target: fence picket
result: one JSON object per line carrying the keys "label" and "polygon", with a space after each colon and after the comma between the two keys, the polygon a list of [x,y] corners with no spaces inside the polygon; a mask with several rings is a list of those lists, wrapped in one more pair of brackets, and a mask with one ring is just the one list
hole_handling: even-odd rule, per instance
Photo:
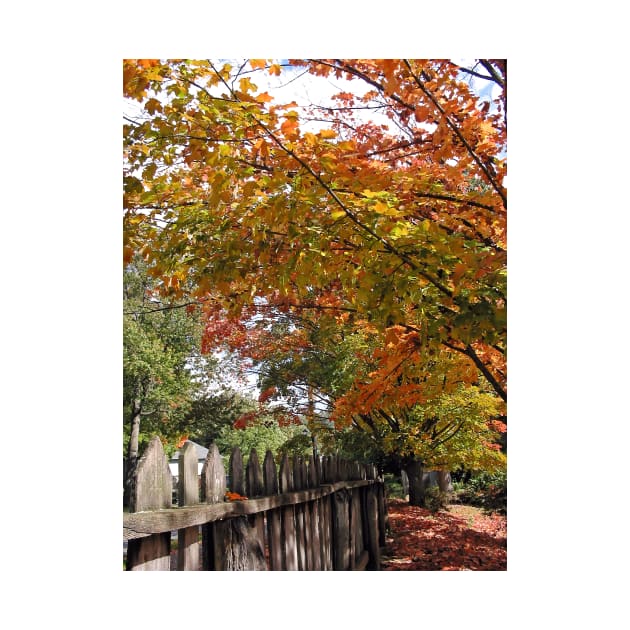
{"label": "fence picket", "polygon": [[[249,498],[254,498],[264,496],[264,486],[262,473],[259,462],[257,451],[252,447],[246,469],[246,493]],[[263,512],[249,517],[250,526],[255,530],[261,549],[265,550],[265,516]]]}
{"label": "fence picket", "polygon": [[[308,505],[311,528],[311,544],[310,548],[311,554],[311,569],[317,571],[322,569],[321,539],[320,532],[320,522],[321,500],[317,499]],[[313,488],[319,486],[318,481],[317,460],[312,454],[309,458],[307,471],[308,473],[308,487]]]}
{"label": "fence picket", "polygon": [[[202,469],[201,483],[202,499],[205,503],[211,504],[223,502],[226,488],[226,478],[223,460],[214,442],[210,447]],[[225,522],[212,522],[202,526],[202,536],[203,570],[222,570],[224,565],[223,550],[221,543],[224,536]]]}
{"label": "fence picket", "polygon": [[[139,512],[172,507],[172,477],[162,445],[158,437],[152,438],[138,464],[134,477],[133,490],[130,502],[130,509],[134,512]],[[170,533],[165,532],[144,538],[129,541],[127,553],[127,570],[140,571],[170,570]]]}
{"label": "fence picket", "polygon": [[[306,550],[305,529],[304,506],[300,504],[295,506],[296,540],[296,545],[298,557],[298,571],[306,570]],[[293,456],[293,490],[300,490],[304,487],[302,475],[303,471],[301,458],[297,456]]]}
{"label": "fence picket", "polygon": [[370,558],[368,564],[368,569],[375,570],[380,570],[380,555],[379,532],[378,501],[374,491],[374,486],[369,486],[366,491],[366,514],[368,537],[368,550],[370,554]]}
{"label": "fence picket", "polygon": [[335,493],[332,500],[333,526],[333,564],[334,570],[348,570],[350,567],[350,545],[349,500],[348,493],[345,489]]}
{"label": "fence picket", "polygon": [[[282,508],[281,513],[283,541],[284,539],[283,562],[284,570],[298,570],[298,556],[296,539],[295,520],[295,508],[291,505]],[[285,493],[293,490],[293,479],[292,468],[289,463],[286,453],[281,460],[280,471],[280,492]]]}
{"label": "fence picket", "polygon": [[[223,570],[231,571],[250,570],[266,570],[266,565],[264,555],[264,542],[259,541],[257,528],[251,524],[248,517],[243,516],[227,520],[222,533],[223,537],[224,561]],[[230,491],[245,496],[245,480],[242,454],[239,447],[233,447],[229,462],[230,478]]]}
{"label": "fence picket", "polygon": [[243,460],[241,451],[239,447],[234,447],[231,453],[229,462],[230,480],[230,490],[241,495],[245,495],[244,473],[243,466]]}
{"label": "fence picket", "polygon": [[[199,489],[198,468],[196,448],[192,442],[186,441],[181,449],[178,464],[178,506],[191,506],[199,503]],[[200,570],[200,555],[199,526],[178,529],[177,570]]]}
{"label": "fence picket", "polygon": [[247,484],[246,491],[247,496],[251,498],[263,496],[264,492],[264,486],[262,473],[259,462],[257,451],[252,447],[246,469],[246,480]]}
{"label": "fence picket", "polygon": [[[282,551],[281,528],[281,516],[279,510],[269,510],[266,514],[270,569],[273,570],[282,570]],[[278,494],[278,480],[275,462],[272,453],[268,450],[266,453],[263,466],[264,488],[266,496]]]}

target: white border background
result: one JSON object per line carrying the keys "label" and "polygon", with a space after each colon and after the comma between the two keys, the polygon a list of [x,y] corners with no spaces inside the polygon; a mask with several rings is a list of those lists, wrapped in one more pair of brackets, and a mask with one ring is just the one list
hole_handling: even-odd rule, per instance
{"label": "white border background", "polygon": [[[622,20],[616,4],[528,3],[508,12],[506,3],[391,4],[244,2],[231,4],[144,2],[78,3],[23,3],[5,11],[1,102],[4,126],[2,235],[4,443],[5,470],[3,524],[6,617],[27,628],[58,622],[68,629],[119,624],[180,623],[272,627],[293,623],[308,628],[349,623],[366,627],[437,624],[443,628],[571,627],[619,627],[624,597],[616,572],[628,566],[625,469],[629,413],[620,403],[624,390],[628,347],[626,294],[627,238],[625,79]],[[121,571],[120,536],[121,249],[120,62],[124,57],[292,57],[312,55],[366,57],[507,57],[509,68],[509,480],[508,572],[313,574],[128,574]]]}

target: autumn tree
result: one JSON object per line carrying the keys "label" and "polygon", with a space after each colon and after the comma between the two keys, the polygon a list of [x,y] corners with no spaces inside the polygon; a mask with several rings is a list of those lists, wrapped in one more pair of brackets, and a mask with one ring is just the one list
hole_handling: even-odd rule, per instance
{"label": "autumn tree", "polygon": [[207,377],[214,363],[201,355],[199,351],[201,329],[198,321],[180,309],[172,309],[161,301],[141,259],[136,259],[125,268],[123,286],[123,425],[125,460],[125,505],[130,489],[130,483],[142,446],[153,435],[158,435],[174,444],[182,433],[186,433],[187,417],[194,397],[207,382]]}
{"label": "autumn tree", "polygon": [[428,358],[418,354],[412,358],[406,358],[407,353],[414,350],[414,333],[408,333],[412,343],[405,349],[393,346],[403,338],[393,331],[383,348],[378,331],[364,322],[348,323],[325,314],[316,318],[265,308],[267,317],[250,320],[247,325],[223,312],[208,317],[204,343],[236,351],[253,361],[265,399],[278,398],[300,416],[324,451],[342,452],[354,459],[367,459],[392,472],[406,471],[411,482],[410,502],[421,505],[424,499],[423,472],[428,469],[448,472],[461,466],[476,470],[496,471],[504,469],[506,460],[500,449],[499,439],[505,427],[502,417],[503,402],[483,380],[473,381],[478,371],[460,354],[445,348]]}
{"label": "autumn tree", "polygon": [[[125,168],[125,260],[140,251],[165,294],[183,304],[193,302],[220,308],[244,321],[263,305],[277,304],[290,310],[334,313],[352,326],[369,326],[388,353],[376,358],[379,364],[356,388],[360,402],[401,395],[388,373],[402,369],[410,372],[442,353],[459,356],[456,371],[469,385],[484,379],[502,401],[506,402],[506,157],[507,67],[503,60],[480,60],[465,69],[448,60],[292,60],[284,65],[265,59],[237,63],[179,60],[125,60],[124,95],[137,106],[126,117],[124,130]],[[326,102],[300,103],[274,99],[269,82],[274,76],[296,85],[302,80],[338,82],[339,90]],[[480,99],[467,80],[475,75],[495,86],[497,95],[491,102]],[[407,406],[428,402],[426,385],[409,382],[405,397]]]}

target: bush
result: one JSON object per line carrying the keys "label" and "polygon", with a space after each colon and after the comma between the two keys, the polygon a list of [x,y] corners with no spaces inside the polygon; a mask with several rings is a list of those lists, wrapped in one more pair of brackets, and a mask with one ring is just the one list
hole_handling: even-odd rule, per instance
{"label": "bush", "polygon": [[507,513],[507,472],[489,473],[481,472],[473,474],[469,480],[465,483],[456,485],[456,489],[457,499],[462,503],[483,508],[489,512]]}
{"label": "bush", "polygon": [[426,508],[435,513],[442,509],[446,509],[451,501],[452,495],[450,492],[444,492],[440,490],[438,486],[430,486],[425,489],[424,500]]}
{"label": "bush", "polygon": [[384,473],[384,483],[386,496],[389,498],[397,498],[404,499],[403,488],[400,477],[394,475],[389,473]]}

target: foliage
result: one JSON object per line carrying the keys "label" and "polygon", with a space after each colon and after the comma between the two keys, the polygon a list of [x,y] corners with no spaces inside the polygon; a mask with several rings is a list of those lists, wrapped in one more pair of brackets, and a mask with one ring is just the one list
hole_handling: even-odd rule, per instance
{"label": "foliage", "polygon": [[[314,434],[332,418],[340,428],[365,433],[376,452],[388,457],[415,457],[434,465],[500,469],[506,459],[495,449],[497,434],[504,430],[506,391],[506,122],[506,62],[480,59],[474,72],[447,60],[295,60],[285,68],[271,60],[244,60],[242,64],[184,60],[124,60],[124,96],[142,112],[126,116],[124,130],[124,260],[140,253],[161,295],[189,309],[197,307],[206,319],[204,350],[211,353],[222,347],[239,352],[249,366],[261,368],[261,385],[303,417]],[[276,102],[264,84],[281,73],[286,80],[337,81],[341,86],[330,104]],[[465,78],[481,71],[499,92],[492,104],[473,93]]]}
{"label": "foliage", "polygon": [[[276,103],[268,91],[259,91],[255,82],[284,71],[279,64],[256,59],[236,65],[204,61],[125,60],[124,95],[142,105],[143,114],[125,119],[125,257],[141,251],[165,295],[223,307],[235,315],[261,304],[282,301],[288,309],[325,309],[368,324],[407,361],[442,345],[460,354],[486,378],[501,398],[505,399],[506,255],[505,126],[506,66],[501,60],[480,60],[479,64],[501,94],[492,104],[481,101],[465,82],[465,71],[448,60],[291,60],[286,79],[298,79],[296,67],[311,77],[334,78],[349,88],[335,95],[333,105],[303,107],[295,103]],[[408,333],[416,334],[411,348]]]}
{"label": "foliage", "polygon": [[141,259],[136,259],[133,264],[128,265],[124,273],[123,360],[123,424],[126,450],[134,419],[141,422],[138,444],[140,448],[153,435],[159,435],[172,450],[179,437],[194,394],[200,388],[213,363],[195,354],[201,331],[199,324],[188,314],[178,309],[164,309],[153,292],[153,284]]}
{"label": "foliage", "polygon": [[277,462],[286,445],[303,431],[298,425],[280,426],[274,418],[262,416],[242,428],[224,427],[220,430],[215,442],[221,453],[227,458],[234,447],[239,447],[246,463],[252,448],[256,449],[260,459],[264,458],[266,451],[270,450]]}
{"label": "foliage", "polygon": [[285,453],[288,457],[292,457],[296,456],[306,458],[310,457],[313,453],[313,445],[311,436],[303,431],[305,430],[297,430],[280,448],[277,456],[282,457]]}
{"label": "foliage", "polygon": [[246,414],[258,410],[258,404],[254,399],[246,396],[239,392],[232,389],[225,389],[213,393],[205,392],[193,399],[190,408],[185,418],[185,428],[190,439],[205,446],[216,440],[220,436],[222,431],[233,426],[235,422]]}
{"label": "foliage", "polygon": [[391,498],[404,499],[405,497],[404,490],[399,476],[389,473],[383,475],[386,497]]}
{"label": "foliage", "polygon": [[455,488],[457,500],[464,504],[481,507],[490,512],[495,512],[503,514],[507,514],[507,475],[506,471],[501,471],[493,473],[478,471],[469,478],[466,482],[455,484]]}
{"label": "foliage", "polygon": [[440,490],[440,488],[436,486],[428,486],[424,492],[424,500],[425,506],[430,512],[435,513],[448,507],[450,503],[452,496],[450,492]]}
{"label": "foliage", "polygon": [[462,465],[480,469],[494,471],[503,469],[506,464],[506,457],[500,450],[498,439],[505,426],[501,421],[496,419],[500,403],[495,396],[481,390],[476,386],[459,385],[453,392],[441,394],[422,405],[416,405],[409,411],[399,411],[406,421],[398,423],[399,430],[388,432],[384,438],[385,450],[420,460],[426,469],[452,470]]}
{"label": "foliage", "polygon": [[336,453],[349,459],[373,463],[385,470],[398,470],[410,458],[422,460],[427,468],[454,469],[460,465],[482,469],[495,470],[505,465],[505,457],[496,443],[505,426],[499,419],[504,404],[493,392],[478,385],[466,384],[467,376],[476,372],[459,354],[447,349],[435,352],[425,361],[420,354],[412,360],[400,361],[400,352],[377,344],[377,337],[364,328],[356,328],[347,323],[323,316],[314,321],[305,314],[298,316],[278,311],[246,324],[239,320],[215,314],[207,321],[204,342],[212,347],[237,352],[251,361],[258,373],[264,399],[279,399],[296,414],[305,418],[311,432],[317,437],[323,453]]}

